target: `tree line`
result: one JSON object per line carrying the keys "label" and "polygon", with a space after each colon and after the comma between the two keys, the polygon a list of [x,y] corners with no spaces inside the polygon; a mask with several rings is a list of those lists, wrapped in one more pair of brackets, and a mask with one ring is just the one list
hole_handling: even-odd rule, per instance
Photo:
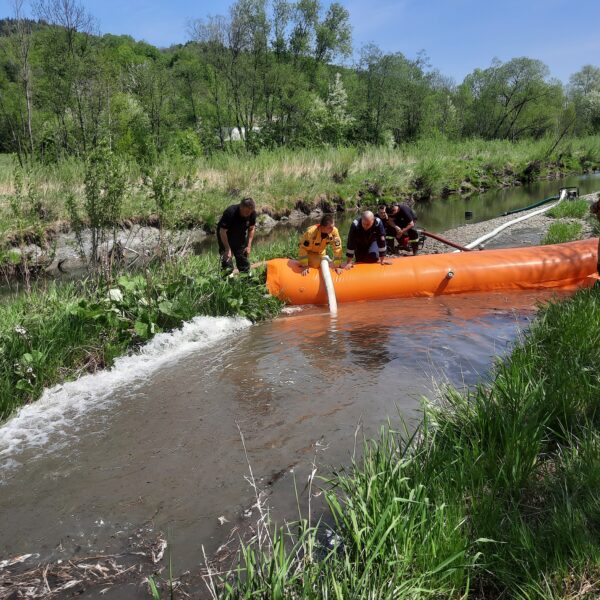
{"label": "tree line", "polygon": [[600,134],[600,68],[589,64],[571,76],[568,86],[553,78],[546,64],[523,56],[473,71],[459,84],[430,66],[424,53],[411,59],[399,52],[385,53],[373,43],[360,48],[352,66],[347,66],[353,52],[348,10],[339,3],[326,4],[318,0],[237,0],[226,15],[197,20],[190,24],[190,42],[163,50],[128,36],[99,35],[94,18],[77,0],[34,0],[32,7],[35,19],[25,18],[25,0],[12,0],[13,14],[0,22],[0,151],[15,153],[21,162],[56,161],[68,156],[85,156],[104,141],[117,153],[149,164],[164,151],[192,156],[239,148],[256,153],[265,148],[355,144],[398,145],[425,137],[503,139],[516,140],[553,135],[557,145],[564,136]]}

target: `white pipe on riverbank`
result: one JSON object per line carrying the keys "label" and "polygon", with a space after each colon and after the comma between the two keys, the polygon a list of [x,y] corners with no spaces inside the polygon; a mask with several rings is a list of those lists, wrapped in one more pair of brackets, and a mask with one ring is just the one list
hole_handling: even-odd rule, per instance
{"label": "white pipe on riverbank", "polygon": [[[509,227],[513,225],[545,212],[556,206],[562,201],[562,193],[561,195],[561,199],[557,202],[548,206],[505,223],[488,233],[465,245],[465,248],[472,249],[477,247],[484,242],[496,236]],[[455,250],[454,252],[459,252],[459,250]]]}
{"label": "white pipe on riverbank", "polygon": [[331,314],[337,314],[337,300],[333,283],[331,276],[330,269],[330,258],[326,256],[321,259],[321,272],[326,289],[327,293],[329,308]]}

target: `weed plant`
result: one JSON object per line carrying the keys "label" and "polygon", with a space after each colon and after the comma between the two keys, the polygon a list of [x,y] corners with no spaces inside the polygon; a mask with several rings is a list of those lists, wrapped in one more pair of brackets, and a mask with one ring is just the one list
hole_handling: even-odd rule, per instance
{"label": "weed plant", "polygon": [[335,473],[324,487],[334,526],[331,535],[324,535],[326,527],[305,521],[273,531],[270,545],[247,544],[240,550],[238,568],[221,582],[220,598],[366,598],[389,599],[448,598],[556,598],[597,597],[600,574],[600,538],[597,533],[600,514],[600,378],[600,290],[583,290],[567,301],[556,301],[543,308],[525,339],[505,361],[496,365],[491,384],[462,393],[448,389],[440,403],[425,403],[423,423],[413,436],[385,427],[378,441],[365,441],[364,458],[347,472]]}
{"label": "weed plant", "polygon": [[581,223],[575,222],[569,222],[559,221],[557,222],[551,223],[546,234],[542,240],[543,245],[564,243],[581,239],[583,227]]}
{"label": "weed plant", "polygon": [[558,205],[548,211],[548,216],[555,218],[577,218],[581,219],[588,215],[589,211],[589,203],[585,200],[579,199],[577,200],[560,202]]}

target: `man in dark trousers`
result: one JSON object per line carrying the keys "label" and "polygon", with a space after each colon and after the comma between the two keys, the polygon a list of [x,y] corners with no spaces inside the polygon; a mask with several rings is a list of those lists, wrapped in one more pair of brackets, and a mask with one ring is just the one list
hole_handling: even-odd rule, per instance
{"label": "man in dark trousers", "polygon": [[235,257],[236,265],[240,272],[248,272],[250,268],[249,256],[255,231],[256,218],[255,203],[252,198],[245,198],[237,205],[231,205],[224,212],[217,226],[217,234],[222,270],[233,270],[233,257]]}
{"label": "man in dark trousers", "polygon": [[388,221],[391,227],[395,232],[396,237],[399,241],[403,235],[407,235],[413,255],[418,254],[419,235],[415,225],[417,217],[412,208],[404,204],[396,204],[392,205]]}
{"label": "man in dark trousers", "polygon": [[353,220],[350,228],[348,236],[346,253],[347,261],[344,268],[351,268],[353,259],[358,263],[374,263],[378,261],[382,264],[391,264],[385,260],[386,248],[385,228],[381,219],[374,216],[371,211],[364,211],[360,219]]}

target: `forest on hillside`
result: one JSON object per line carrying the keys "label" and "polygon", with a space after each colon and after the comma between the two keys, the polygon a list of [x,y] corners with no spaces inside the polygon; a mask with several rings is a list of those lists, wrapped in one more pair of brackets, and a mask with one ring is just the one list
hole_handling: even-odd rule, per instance
{"label": "forest on hillside", "polygon": [[101,142],[107,142],[116,153],[142,163],[151,163],[163,153],[196,157],[224,150],[258,152],[263,149],[373,144],[391,147],[424,138],[504,140],[550,137],[558,144],[563,137],[600,134],[600,68],[589,64],[571,76],[567,86],[553,78],[546,64],[534,58],[522,57],[477,68],[459,84],[432,67],[424,53],[410,58],[399,52],[385,53],[373,43],[354,50],[348,10],[340,4],[309,0],[237,0],[226,15],[190,21],[188,43],[161,49],[128,36],[100,35],[93,15],[75,0],[37,0],[32,7],[35,20],[25,18],[25,0],[13,0],[13,14],[0,21],[0,152],[15,153],[22,164],[39,161],[51,163],[68,156],[84,157]]}

